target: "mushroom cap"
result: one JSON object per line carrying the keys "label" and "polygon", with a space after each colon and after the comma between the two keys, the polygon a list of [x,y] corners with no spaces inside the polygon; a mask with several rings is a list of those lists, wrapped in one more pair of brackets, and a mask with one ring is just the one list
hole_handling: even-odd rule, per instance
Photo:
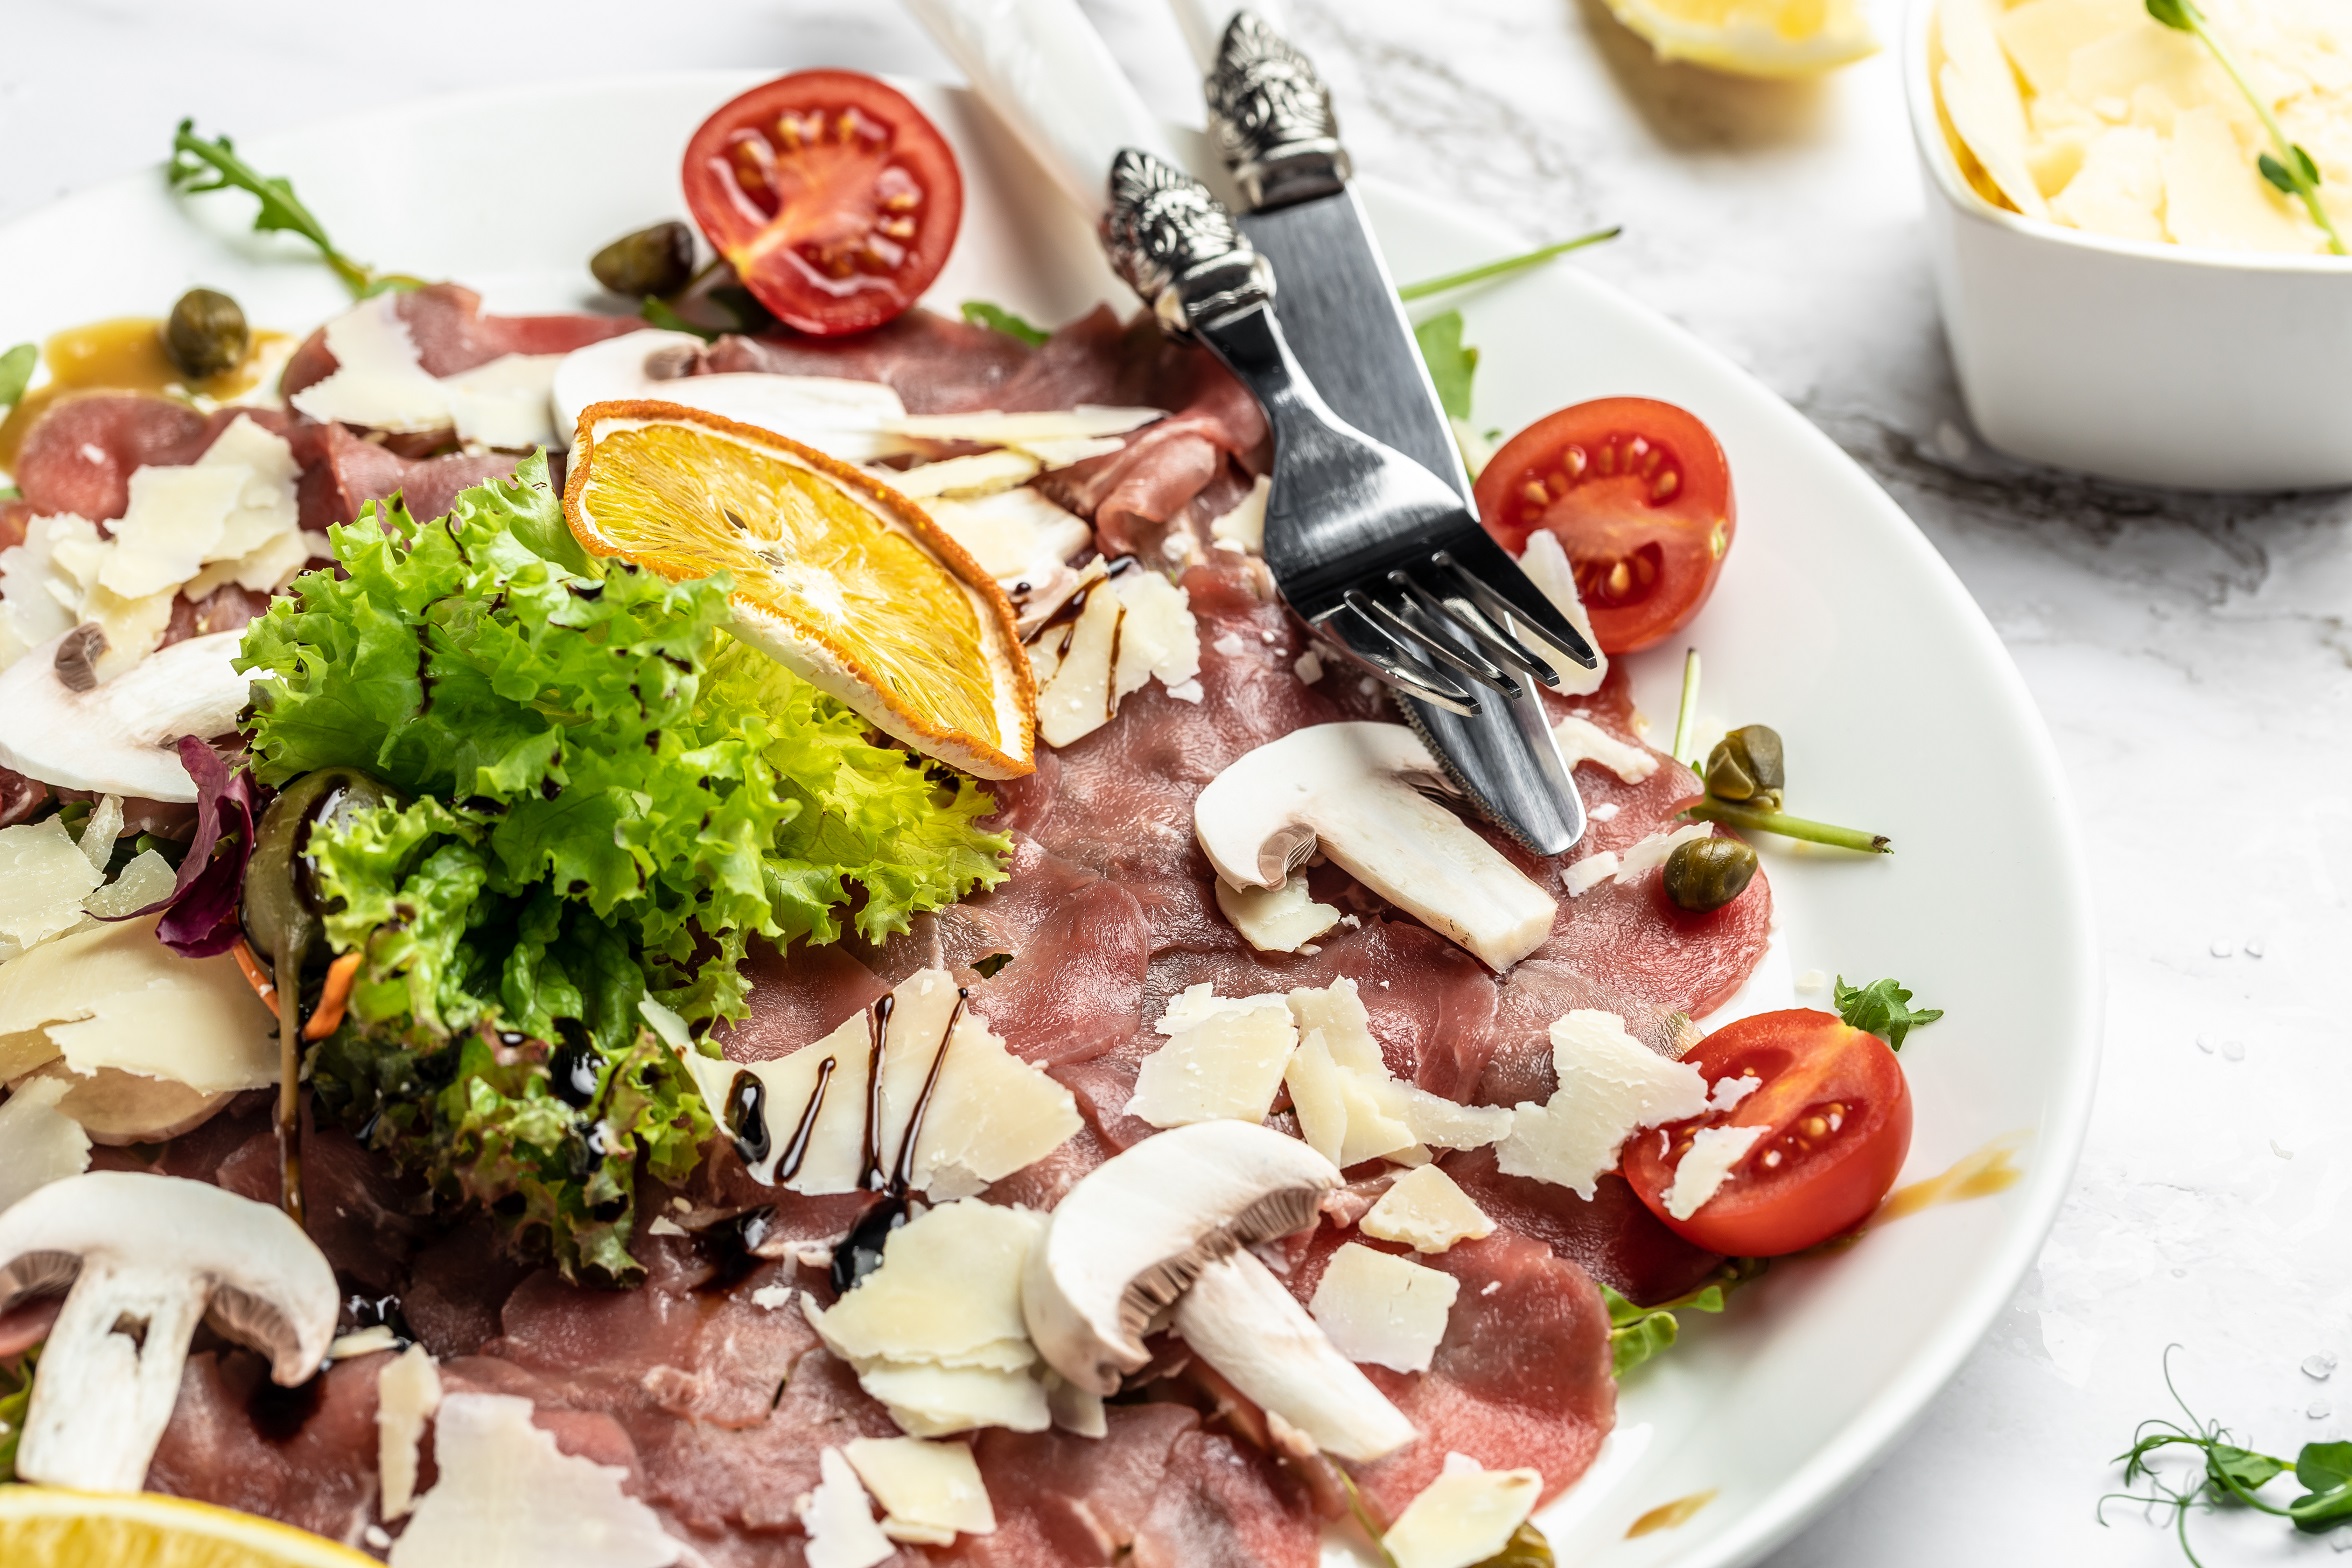
{"label": "mushroom cap", "polygon": [[186,639],[147,656],[110,680],[77,691],[60,675],[58,655],[69,643],[82,648],[87,634],[77,627],[35,648],[0,673],[0,765],[52,786],[166,802],[194,802],[198,792],[173,746],[183,735],[208,738],[235,730],[237,714],[249,700],[249,680],[234,668],[243,633],[222,632]]}
{"label": "mushroom cap", "polygon": [[1283,885],[1291,868],[1313,851],[1342,797],[1386,788],[1454,790],[1420,738],[1404,725],[1365,721],[1344,721],[1306,727],[1251,750],[1227,766],[1197,795],[1195,807],[1195,835],[1220,876],[1233,886],[1274,888]]}
{"label": "mushroom cap", "polygon": [[0,1314],[25,1298],[70,1286],[86,1260],[102,1258],[147,1274],[180,1273],[199,1281],[209,1297],[206,1319],[216,1331],[269,1356],[274,1381],[291,1387],[314,1373],[333,1337],[340,1301],[332,1268],[301,1228],[279,1209],[195,1180],[131,1172],[93,1172],[50,1183],[0,1213]]}
{"label": "mushroom cap", "polygon": [[1322,1194],[1342,1184],[1339,1170],[1305,1143],[1257,1123],[1218,1119],[1177,1127],[1142,1141],[1083,1177],[1056,1206],[1045,1234],[1030,1254],[1023,1282],[1023,1310],[1031,1339],[1050,1366],[1071,1383],[1106,1396],[1117,1391],[1121,1377],[1149,1360],[1142,1338],[1153,1317],[1176,1300],[1204,1266],[1235,1249],[1296,1232],[1313,1224]]}

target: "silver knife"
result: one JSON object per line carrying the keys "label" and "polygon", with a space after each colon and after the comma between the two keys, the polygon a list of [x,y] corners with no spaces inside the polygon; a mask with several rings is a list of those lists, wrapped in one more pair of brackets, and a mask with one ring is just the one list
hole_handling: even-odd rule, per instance
{"label": "silver knife", "polygon": [[[1347,423],[1417,461],[1455,489],[1475,513],[1470,482],[1450,427],[1364,212],[1348,182],[1350,167],[1326,88],[1306,57],[1256,14],[1204,0],[1174,0],[1180,23],[1204,64],[1212,131],[1245,205],[1238,224],[1278,277],[1283,331],[1302,369],[1330,407]],[[1482,692],[1479,713],[1467,716],[1400,693],[1398,703],[1466,794],[1512,834],[1541,853],[1558,854],[1575,845],[1586,828],[1582,801],[1559,753],[1542,700],[1532,691],[1507,700]]]}

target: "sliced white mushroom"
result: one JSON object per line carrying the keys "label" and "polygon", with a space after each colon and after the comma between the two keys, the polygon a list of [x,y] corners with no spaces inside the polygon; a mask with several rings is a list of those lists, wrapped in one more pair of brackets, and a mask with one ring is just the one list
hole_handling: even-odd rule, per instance
{"label": "sliced white mushroom", "polygon": [[0,1215],[0,1313],[31,1296],[71,1286],[44,1350],[16,1460],[19,1477],[47,1484],[99,1491],[137,1491],[176,1402],[190,1341],[200,1321],[267,1356],[273,1381],[291,1388],[315,1373],[333,1336],[339,1297],[332,1268],[298,1225],[279,1210],[203,1182],[137,1173],[93,1172],[45,1185]]}
{"label": "sliced white mushroom", "polygon": [[1422,791],[1451,789],[1421,740],[1402,725],[1345,721],[1301,729],[1245,754],[1227,767],[1195,799],[1195,834],[1220,878],[1236,887],[1279,888],[1315,848],[1376,892],[1501,971],[1539,946],[1551,930],[1556,902],[1489,843]]}
{"label": "sliced white mushroom", "polygon": [[1149,1359],[1142,1337],[1157,1316],[1173,1309],[1173,1325],[1194,1351],[1263,1409],[1331,1454],[1362,1461],[1411,1442],[1415,1429],[1359,1370],[1338,1353],[1286,1289],[1246,1249],[1311,1226],[1323,1195],[1341,1185],[1339,1170],[1303,1144],[1261,1124],[1224,1120],[1179,1127],[1137,1144],[1086,1175],[1061,1201],[1028,1261],[1022,1301],[1031,1340],[1056,1372],[1078,1388],[1107,1396]]}
{"label": "sliced white mushroom", "polygon": [[795,439],[844,461],[861,463],[914,449],[911,440],[885,432],[887,423],[906,414],[897,393],[881,382],[760,372],[686,374],[705,345],[691,334],[651,330],[634,332],[583,347],[566,355],[554,373],[552,395],[559,439],[568,444],[585,407],[606,401],[659,400],[708,411]]}
{"label": "sliced white mushroom", "polygon": [[233,668],[242,633],[224,632],[191,638],[161,650],[109,680],[98,681],[94,663],[104,641],[80,626],[37,647],[0,674],[0,765],[56,787],[166,802],[194,802],[197,788],[173,747],[181,736],[213,737],[234,730],[238,713],[248,701],[248,680]]}

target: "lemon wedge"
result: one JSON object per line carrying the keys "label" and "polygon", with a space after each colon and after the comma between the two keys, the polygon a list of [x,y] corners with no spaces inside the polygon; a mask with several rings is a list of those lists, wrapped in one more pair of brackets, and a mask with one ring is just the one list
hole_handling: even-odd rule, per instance
{"label": "lemon wedge", "polygon": [[203,1503],[152,1493],[89,1493],[44,1487],[0,1486],[0,1562],[11,1568],[382,1568],[375,1558],[283,1524]]}
{"label": "lemon wedge", "polygon": [[1874,53],[1879,46],[1855,0],[1607,0],[1617,20],[1651,44],[1661,59],[1686,61],[1730,74],[1769,78],[1801,77],[1828,71]]}
{"label": "lemon wedge", "polygon": [[591,403],[580,414],[563,506],[574,535],[589,552],[628,560],[674,581],[730,572],[735,632],[909,747],[981,777],[1001,780],[1034,769],[1035,684],[1007,596],[979,565],[915,503],[869,476],[798,442],[703,411],[659,401]]}

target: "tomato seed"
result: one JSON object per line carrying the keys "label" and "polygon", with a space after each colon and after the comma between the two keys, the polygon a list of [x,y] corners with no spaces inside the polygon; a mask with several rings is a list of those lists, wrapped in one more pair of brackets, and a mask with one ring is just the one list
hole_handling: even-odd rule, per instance
{"label": "tomato seed", "polygon": [[1562,457],[1566,473],[1573,480],[1582,476],[1589,465],[1588,455],[1580,445],[1571,444],[1564,450]]}
{"label": "tomato seed", "polygon": [[1651,487],[1651,498],[1654,503],[1661,503],[1673,496],[1679,489],[1680,477],[1678,470],[1669,468],[1657,476]]}
{"label": "tomato seed", "polygon": [[1542,481],[1530,479],[1523,488],[1522,495],[1532,508],[1540,509],[1548,503],[1549,497],[1545,485]]}

